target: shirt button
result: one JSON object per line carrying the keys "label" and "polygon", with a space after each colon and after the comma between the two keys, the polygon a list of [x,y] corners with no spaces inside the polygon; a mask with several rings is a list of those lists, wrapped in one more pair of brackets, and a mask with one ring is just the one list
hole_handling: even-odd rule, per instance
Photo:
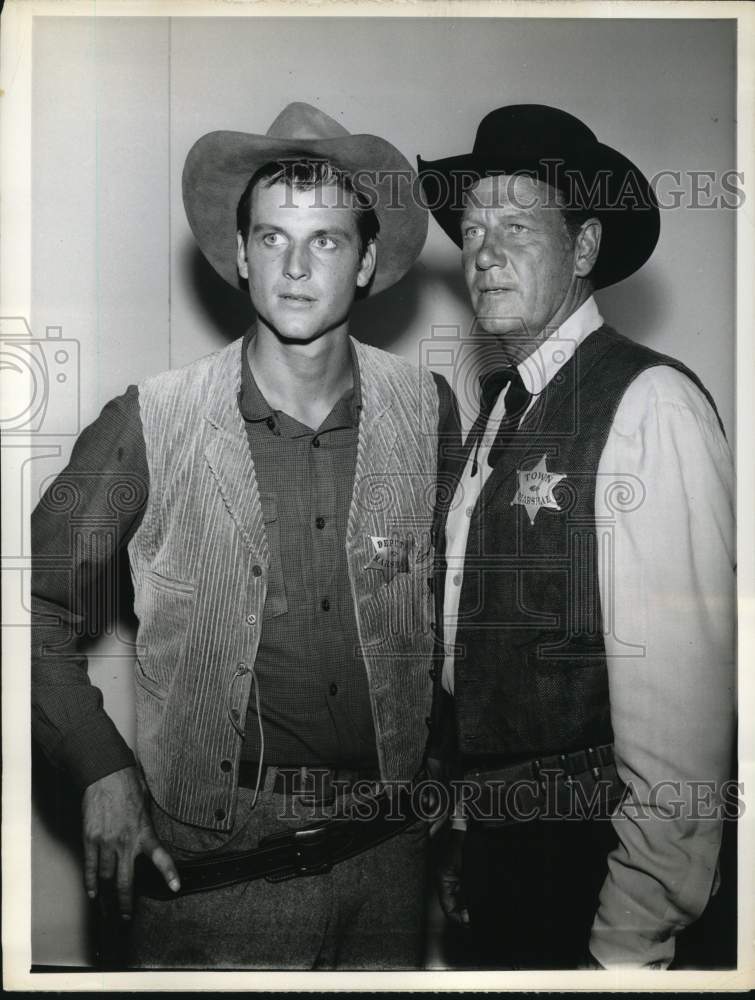
{"label": "shirt button", "polygon": [[260,565],[255,564],[252,569],[253,576],[258,577],[262,575],[262,569]]}
{"label": "shirt button", "polygon": [[227,773],[232,770],[232,762],[227,759],[223,759],[220,764],[221,771]]}
{"label": "shirt button", "polygon": [[237,673],[243,676],[250,672],[245,662],[242,661],[237,664]]}
{"label": "shirt button", "polygon": [[224,809],[215,809],[214,816],[217,821],[221,821],[225,819],[226,813]]}
{"label": "shirt button", "polygon": [[246,623],[252,626],[256,624],[257,619],[255,614],[251,613],[246,616]]}
{"label": "shirt button", "polygon": [[324,518],[320,516],[316,518],[315,524],[318,529],[323,529],[325,525],[325,518]]}
{"label": "shirt button", "polygon": [[314,437],[312,441],[312,446],[316,448],[320,448],[320,441],[318,437]]}
{"label": "shirt button", "polygon": [[456,573],[453,577],[453,582],[455,586],[459,587],[462,583],[462,573]]}
{"label": "shirt button", "polygon": [[329,690],[330,694],[334,697],[336,695],[338,691],[338,687],[336,683],[331,683]]}
{"label": "shirt button", "polygon": [[275,421],[273,417],[269,416],[266,420],[266,424],[269,429],[273,430],[275,426]]}
{"label": "shirt button", "polygon": [[322,610],[327,611],[330,609],[330,604],[329,599],[325,598],[321,601],[321,606]]}

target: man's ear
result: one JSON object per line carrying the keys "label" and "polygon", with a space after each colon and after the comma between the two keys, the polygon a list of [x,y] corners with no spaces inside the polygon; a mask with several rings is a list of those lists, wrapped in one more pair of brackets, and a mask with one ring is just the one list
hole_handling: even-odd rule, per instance
{"label": "man's ear", "polygon": [[237,231],[237,266],[240,276],[245,279],[248,279],[249,275],[248,263],[247,259],[246,248],[241,231]]}
{"label": "man's ear", "polygon": [[602,223],[596,218],[590,218],[583,223],[575,240],[574,255],[574,272],[576,276],[585,278],[589,276],[596,264],[599,253],[602,234]]}
{"label": "man's ear", "polygon": [[362,257],[359,271],[357,277],[357,287],[365,287],[369,284],[375,269],[377,261],[377,248],[374,240],[370,240],[366,247]]}

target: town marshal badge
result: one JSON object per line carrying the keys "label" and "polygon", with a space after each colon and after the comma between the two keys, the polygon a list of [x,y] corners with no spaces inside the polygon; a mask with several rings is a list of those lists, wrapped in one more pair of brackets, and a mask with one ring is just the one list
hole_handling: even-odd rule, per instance
{"label": "town marshal badge", "polygon": [[541,509],[561,510],[553,495],[553,489],[557,483],[566,478],[565,474],[552,473],[547,470],[546,463],[547,455],[544,456],[532,470],[517,470],[518,480],[518,490],[510,505],[518,504],[525,507],[532,526],[538,513]]}

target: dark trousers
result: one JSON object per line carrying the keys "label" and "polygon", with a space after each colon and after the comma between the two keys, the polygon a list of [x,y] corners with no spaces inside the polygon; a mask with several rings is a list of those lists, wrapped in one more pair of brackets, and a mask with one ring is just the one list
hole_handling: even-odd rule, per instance
{"label": "dark trousers", "polygon": [[607,872],[607,856],[618,842],[610,820],[589,820],[533,820],[495,829],[471,822],[465,839],[463,881],[470,918],[475,961],[482,968],[519,969],[573,969],[587,963],[589,937],[601,887]]}

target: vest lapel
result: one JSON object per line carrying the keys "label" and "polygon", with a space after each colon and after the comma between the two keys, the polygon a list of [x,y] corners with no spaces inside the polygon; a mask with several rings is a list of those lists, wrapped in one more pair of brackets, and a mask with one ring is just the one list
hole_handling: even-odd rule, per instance
{"label": "vest lapel", "polygon": [[[557,457],[559,452],[558,436],[550,433],[557,421],[560,427],[570,427],[573,434],[577,429],[580,393],[589,391],[590,372],[611,348],[612,344],[595,331],[579,346],[570,360],[560,369],[558,382],[553,378],[524,420],[522,425],[496,463],[479,499],[474,516],[478,517],[481,510],[490,505],[500,491],[515,481],[517,471],[531,461],[535,463],[546,453]],[[564,417],[567,407],[571,407],[571,415]]]}
{"label": "vest lapel", "polygon": [[374,511],[378,514],[383,511],[382,496],[390,497],[391,483],[385,480],[389,465],[389,457],[393,453],[398,435],[398,430],[387,394],[380,391],[369,358],[357,341],[353,341],[359,366],[362,397],[362,408],[359,422],[357,452],[353,493],[349,514],[346,539],[347,549],[355,545],[365,544],[365,538],[356,537],[361,531],[365,536],[370,532],[378,534],[378,520],[372,526],[370,512]]}
{"label": "vest lapel", "polygon": [[204,453],[224,503],[249,550],[265,561],[269,561],[269,547],[265,533],[256,475],[243,420],[238,403],[238,394],[240,389],[242,341],[218,355],[218,366],[210,390],[206,418],[208,426]]}

